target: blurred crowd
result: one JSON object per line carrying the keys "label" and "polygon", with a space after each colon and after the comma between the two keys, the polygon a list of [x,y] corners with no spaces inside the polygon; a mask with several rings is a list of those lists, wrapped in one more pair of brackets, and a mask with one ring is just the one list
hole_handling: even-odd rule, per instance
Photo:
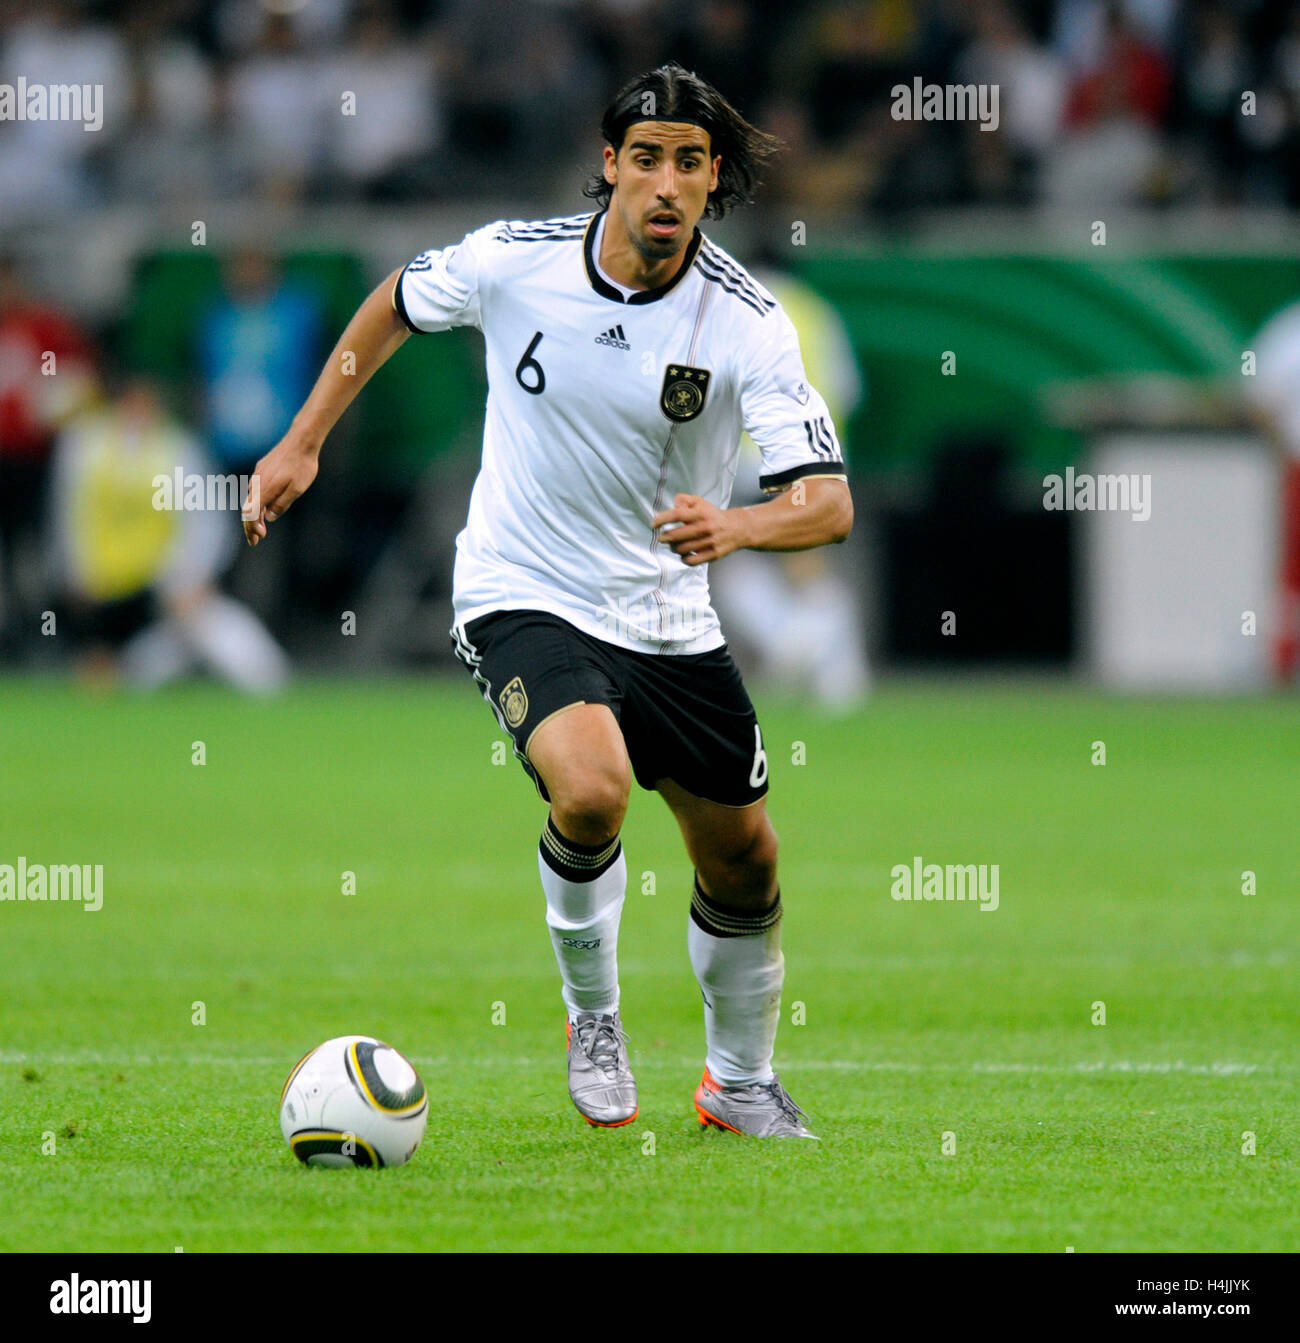
{"label": "blurred crowd", "polygon": [[[0,0],[0,81],[103,84],[104,128],[0,120],[0,227],[105,203],[184,204],[254,198],[324,201],[436,200],[468,196],[564,198],[596,160],[598,113],[623,78],[671,57],[711,79],[750,118],[781,137],[790,149],[771,169],[768,200],[857,220],[899,211],[967,204],[1300,203],[1300,6],[1267,0],[659,0],[47,0]],[[929,83],[996,83],[1001,91],[999,132],[985,135],[972,124],[894,120],[890,89],[919,77]]]}

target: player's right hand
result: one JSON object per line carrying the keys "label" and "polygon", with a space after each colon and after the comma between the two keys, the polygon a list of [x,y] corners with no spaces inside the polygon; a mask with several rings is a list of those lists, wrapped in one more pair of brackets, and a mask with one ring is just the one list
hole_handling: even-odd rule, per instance
{"label": "player's right hand", "polygon": [[287,436],[255,466],[248,495],[244,501],[241,514],[246,538],[250,546],[255,546],[266,536],[268,524],[278,518],[302,495],[315,479],[318,469],[318,452]]}

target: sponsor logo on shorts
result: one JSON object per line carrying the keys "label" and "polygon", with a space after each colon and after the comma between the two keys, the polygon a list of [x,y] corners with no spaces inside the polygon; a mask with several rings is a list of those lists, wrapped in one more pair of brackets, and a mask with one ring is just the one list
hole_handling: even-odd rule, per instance
{"label": "sponsor logo on shorts", "polygon": [[521,679],[517,675],[505,687],[498,696],[507,724],[511,728],[516,728],[523,722],[528,712],[528,699]]}

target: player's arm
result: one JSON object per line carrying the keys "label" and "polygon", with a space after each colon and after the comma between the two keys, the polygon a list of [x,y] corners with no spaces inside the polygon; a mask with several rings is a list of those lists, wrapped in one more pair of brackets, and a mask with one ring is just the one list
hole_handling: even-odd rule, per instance
{"label": "player's arm", "polygon": [[795,552],[845,540],[853,527],[853,507],[839,442],[825,400],[807,381],[795,328],[786,313],[778,307],[735,331],[742,424],[762,453],[759,487],[776,497],[762,504],[726,509],[693,495],[677,494],[673,507],[652,519],[661,539],[691,566],[710,562],[740,548]]}
{"label": "player's arm", "polygon": [[392,296],[401,268],[393,272],[368,296],[348,324],[320,374],[312,390],[284,437],[255,467],[252,486],[243,510],[243,524],[248,544],[256,546],[267,533],[267,524],[282,515],[311,484],[317,475],[319,453],[328,434],[368,380],[404,342],[411,330],[395,309]]}
{"label": "player's arm", "polygon": [[698,496],[677,494],[673,508],[655,516],[651,525],[669,529],[660,533],[660,539],[692,566],[715,560],[739,548],[778,551],[799,551],[846,540],[853,525],[853,504],[846,480],[829,476],[811,476],[802,478],[770,502],[724,510]]}

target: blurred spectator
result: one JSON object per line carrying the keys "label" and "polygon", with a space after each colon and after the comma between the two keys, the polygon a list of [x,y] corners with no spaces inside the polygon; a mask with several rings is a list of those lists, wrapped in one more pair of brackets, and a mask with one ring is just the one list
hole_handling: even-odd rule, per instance
{"label": "blurred spectator", "polygon": [[974,38],[958,62],[957,81],[998,85],[1000,132],[986,134],[973,125],[968,130],[968,147],[972,160],[973,183],[978,197],[1022,203],[1036,198],[1038,166],[1061,132],[1066,90],[1066,68],[1049,49],[1036,43],[1013,6],[998,0],[975,7],[972,17]]}
{"label": "blurred spectator", "polygon": [[1244,194],[1248,200],[1300,208],[1300,7],[1292,6],[1276,47],[1269,59],[1256,62],[1263,67],[1254,116],[1241,116],[1239,123],[1242,143],[1251,158],[1244,175]]}
{"label": "blurred spectator", "polygon": [[217,186],[227,194],[241,189],[248,175],[231,172],[227,156],[242,149],[237,138],[213,135],[216,100],[216,73],[193,37],[180,26],[175,4],[153,3],[128,12],[125,33],[130,72],[127,125],[109,163],[108,179],[116,199],[152,204],[208,200]]}
{"label": "blurred spectator", "polygon": [[446,53],[447,101],[447,147],[459,159],[463,182],[477,190],[552,191],[555,165],[575,158],[574,144],[582,134],[595,143],[595,111],[610,92],[590,55],[581,46],[582,30],[571,14],[538,0],[451,0],[437,34]]}
{"label": "blurred spectator", "polygon": [[751,116],[768,81],[768,63],[771,58],[770,31],[753,5],[737,0],[707,0],[690,11],[690,21],[677,42],[674,58],[689,69],[693,69],[725,94],[729,101],[746,115]]}
{"label": "blurred spectator", "polygon": [[1171,50],[1186,0],[1056,0],[1052,40],[1053,49],[1076,71],[1085,72],[1098,69],[1105,61],[1116,25],[1131,34],[1144,46],[1166,55]]}
{"label": "blurred spectator", "polygon": [[[326,353],[323,309],[312,291],[282,278],[275,260],[253,247],[234,254],[223,267],[224,295],[200,315],[197,330],[197,360],[203,392],[204,424],[208,446],[222,470],[250,475],[256,463],[283,435],[311,389]],[[320,504],[314,499],[289,512],[281,522],[282,540],[261,563],[251,564],[253,551],[241,548],[226,587],[268,619],[283,617],[293,582],[291,574],[293,544],[306,517]]]}
{"label": "blurred spectator", "polygon": [[81,330],[53,308],[27,292],[16,260],[0,253],[0,646],[18,652],[26,641],[21,632],[34,633],[25,619],[18,574],[40,575],[39,534],[45,500],[50,450],[56,425],[79,406],[87,393],[92,375],[91,346]]}
{"label": "blurred spectator", "polygon": [[1119,5],[1105,9],[1103,38],[1098,53],[1078,72],[1067,97],[1065,112],[1067,135],[1056,154],[1045,182],[1045,194],[1053,204],[1130,204],[1157,198],[1161,193],[1159,178],[1163,155],[1159,129],[1169,95],[1170,73],[1159,51],[1147,42],[1140,31],[1128,23]]}
{"label": "blurred spectator", "polygon": [[218,186],[227,192],[240,185],[241,177],[229,171],[219,161],[218,145],[206,131],[215,105],[213,91],[204,67],[202,84],[207,104],[202,122],[176,115],[168,109],[166,94],[144,60],[133,69],[130,98],[131,118],[119,152],[113,157],[110,181],[118,198],[149,205],[164,204],[177,199],[208,200]]}
{"label": "blurred spectator", "polygon": [[290,29],[292,40],[314,50],[322,51],[342,40],[351,4],[349,0],[218,0],[210,6],[215,12],[214,27],[217,42],[225,52],[237,57],[245,55],[256,47],[263,38],[269,24],[285,24]]}
{"label": "blurred spectator", "polygon": [[1275,74],[1284,88],[1294,96],[1300,96],[1300,7],[1291,6],[1288,15],[1287,26],[1281,36],[1274,53]]}
{"label": "blurred spectator", "polygon": [[1148,43],[1139,31],[1127,24],[1120,6],[1114,5],[1106,10],[1103,42],[1095,60],[1088,63],[1078,74],[1069,93],[1065,114],[1067,124],[1073,128],[1087,130],[1107,120],[1119,119],[1136,121],[1151,127],[1159,127],[1165,109],[1169,88],[1169,71],[1159,51]]}
{"label": "blurred spectator", "polygon": [[[442,138],[442,112],[432,56],[425,44],[402,38],[392,16],[382,4],[370,3],[360,10],[349,45],[332,62],[325,82],[337,104],[329,113],[333,128],[331,190],[341,187],[345,195],[361,194],[371,199],[404,195],[402,187],[421,183],[428,175],[427,159]],[[355,109],[345,116],[340,102],[345,92],[354,95]]]}
{"label": "blurred spectator", "polygon": [[675,51],[674,28],[669,19],[677,13],[687,23],[691,22],[690,10],[671,0],[578,0],[578,20],[581,26],[581,39],[603,77],[603,89],[611,91],[639,72],[655,66],[670,58]]}
{"label": "blurred spectator", "polygon": [[[785,148],[770,161],[765,170],[764,199],[778,207],[784,206],[793,212],[789,217],[802,219],[830,215],[854,215],[864,206],[879,175],[880,155],[869,152],[864,135],[835,151],[818,142],[806,104],[794,98],[779,98],[761,106],[757,123],[780,140]],[[884,133],[889,136],[895,123],[890,122]]]}
{"label": "blurred spectator", "polygon": [[222,468],[246,473],[286,432],[299,406],[304,402],[322,363],[323,314],[313,294],[282,279],[272,258],[255,249],[245,249],[233,256],[224,269],[225,294],[201,316],[198,334],[199,365],[203,383],[208,441]]}
{"label": "blurred spectator", "polygon": [[1251,83],[1251,55],[1236,15],[1217,5],[1209,5],[1197,13],[1193,45],[1184,74],[1184,123],[1201,164],[1202,175],[1220,179],[1214,194],[1237,199],[1246,159],[1241,138],[1241,94]]}
{"label": "blurred spectator", "polygon": [[1292,303],[1274,315],[1251,342],[1256,358],[1256,376],[1242,380],[1255,419],[1278,452],[1281,472],[1281,547],[1279,573],[1279,612],[1274,652],[1275,668],[1280,683],[1293,683],[1300,660],[1300,302]]}
{"label": "blurred spectator", "polygon": [[131,686],[151,690],[200,666],[244,691],[260,694],[278,689],[288,677],[288,661],[253,613],[216,590],[215,580],[232,559],[240,529],[232,513],[205,506],[182,508],[187,495],[172,488],[178,470],[182,481],[201,481],[195,497],[206,506],[211,469],[194,438],[168,416],[151,382],[135,377],[110,399],[99,401],[70,422],[58,438],[54,454],[50,547],[58,562],[84,670],[97,676],[121,674]]}
{"label": "blurred spectator", "polygon": [[95,199],[91,160],[109,151],[125,120],[126,58],[121,36],[110,27],[86,21],[67,0],[52,0],[27,12],[16,10],[10,24],[0,32],[0,68],[5,82],[15,86],[20,77],[28,86],[89,85],[99,88],[101,128],[91,131],[84,122],[48,119],[0,120],[0,223],[27,222],[83,207]]}
{"label": "blurred spectator", "polygon": [[918,13],[914,7],[885,0],[833,0],[816,6],[807,21],[805,42],[811,46],[796,62],[803,67],[800,94],[809,105],[817,138],[833,146],[855,133],[871,110],[888,104],[892,86],[929,74],[917,61]]}
{"label": "blurred spectator", "polygon": [[322,83],[320,63],[305,50],[288,15],[273,13],[267,18],[254,53],[235,66],[229,80],[229,95],[233,116],[233,131],[249,146],[258,183],[266,195],[274,199],[296,199],[307,191],[328,142],[327,130],[339,113],[339,104],[329,102],[329,91]]}

